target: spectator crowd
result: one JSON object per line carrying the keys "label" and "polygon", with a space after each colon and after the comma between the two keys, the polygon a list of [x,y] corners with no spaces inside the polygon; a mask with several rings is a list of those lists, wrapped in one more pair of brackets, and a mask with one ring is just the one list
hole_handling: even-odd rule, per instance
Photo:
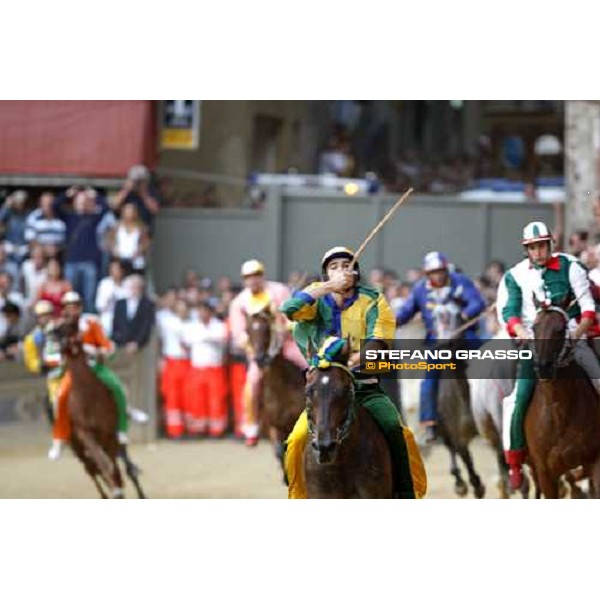
{"label": "spectator crowd", "polygon": [[[224,276],[214,282],[191,269],[185,272],[180,285],[171,287],[159,296],[153,295],[149,270],[154,218],[159,209],[159,203],[149,184],[148,170],[140,166],[131,169],[123,186],[112,198],[93,188],[72,187],[58,192],[45,191],[36,198],[21,189],[10,193],[0,204],[0,361],[21,360],[23,337],[35,326],[34,305],[40,300],[49,301],[58,317],[63,295],[72,289],[80,294],[86,312],[97,314],[107,335],[127,354],[133,355],[147,345],[156,326],[160,343],[158,376],[165,432],[172,439],[202,436],[220,437],[229,432],[242,438],[243,393],[246,376],[246,350],[234,344],[229,325],[229,307],[243,286]],[[377,267],[368,274],[367,283],[385,294],[394,312],[398,312],[423,273],[416,267],[400,276],[389,268]],[[565,250],[577,256],[588,269],[598,297],[600,290],[600,233],[577,231],[568,240]],[[493,260],[474,281],[490,306],[494,301],[506,266],[501,261]],[[493,310],[481,317],[480,334],[483,339],[494,336],[499,327]],[[295,271],[289,274],[287,284],[291,291],[300,289],[320,277]],[[596,229],[600,232],[600,205],[595,207]]]}
{"label": "spectator crowd", "polygon": [[73,289],[81,295],[85,312],[98,314],[107,332],[117,344],[131,351],[144,345],[149,338],[154,315],[145,291],[145,283],[154,217],[159,210],[159,203],[150,186],[149,171],[142,164],[131,168],[125,183],[112,198],[91,187],[72,187],[58,191],[44,191],[36,196],[24,190],[11,191],[0,203],[0,361],[16,360],[21,353],[20,342],[35,324],[33,308],[38,300],[46,300],[52,304],[55,316],[60,315],[62,295]]}

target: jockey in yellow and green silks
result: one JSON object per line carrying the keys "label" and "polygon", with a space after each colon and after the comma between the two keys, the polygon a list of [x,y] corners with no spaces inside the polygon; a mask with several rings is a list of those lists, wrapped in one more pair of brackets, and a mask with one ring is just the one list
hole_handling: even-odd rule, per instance
{"label": "jockey in yellow and green silks", "polygon": [[[351,249],[344,247],[334,247],[324,254],[321,263],[322,281],[311,284],[303,290],[297,292],[280,306],[280,311],[295,324],[293,337],[309,363],[312,357],[306,355],[310,340],[314,348],[321,348],[329,337],[349,338],[351,347],[348,365],[356,374],[355,400],[369,412],[384,434],[388,442],[394,468],[395,496],[399,498],[421,498],[426,492],[426,476],[422,461],[411,431],[403,424],[396,408],[380,386],[376,376],[359,374],[356,370],[360,367],[360,344],[362,339],[375,348],[387,348],[386,339],[393,339],[395,334],[395,318],[384,295],[375,289],[361,285],[359,267],[355,263],[355,271],[348,270],[355,254]],[[307,415],[303,411],[287,441],[284,462],[289,488],[289,498],[306,498],[306,489],[304,478],[303,457],[308,435]]]}

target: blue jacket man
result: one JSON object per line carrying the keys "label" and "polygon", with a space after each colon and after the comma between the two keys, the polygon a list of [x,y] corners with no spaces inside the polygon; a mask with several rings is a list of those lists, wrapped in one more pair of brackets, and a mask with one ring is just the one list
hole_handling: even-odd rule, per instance
{"label": "blue jacket man", "polygon": [[[423,268],[425,276],[415,284],[408,298],[396,315],[397,325],[401,326],[407,323],[419,312],[422,316],[426,330],[426,342],[450,338],[461,324],[474,318],[484,310],[485,302],[481,294],[469,277],[461,273],[450,272],[448,258],[441,252],[430,252],[424,257]],[[434,441],[436,435],[437,409],[437,396],[439,384],[439,370],[428,371],[421,385],[420,402],[420,420],[425,429],[424,442]],[[476,323],[464,332],[462,337],[470,342],[470,347],[479,342]]]}

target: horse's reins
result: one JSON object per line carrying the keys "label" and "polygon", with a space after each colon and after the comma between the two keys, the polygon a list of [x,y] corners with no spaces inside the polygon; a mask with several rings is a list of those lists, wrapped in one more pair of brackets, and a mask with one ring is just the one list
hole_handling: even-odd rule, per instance
{"label": "horse's reins", "polygon": [[282,349],[284,341],[282,336],[280,336],[278,331],[276,319],[272,316],[270,326],[270,340],[264,365],[267,366],[271,363],[274,358],[278,356]]}
{"label": "horse's reins", "polygon": [[[353,372],[343,363],[326,361],[328,366],[315,366],[308,369],[308,373],[317,370],[323,370],[329,368],[340,368],[345,371],[350,375],[352,382],[349,393],[350,397],[349,408],[343,423],[336,431],[336,443],[341,444],[344,439],[348,436],[351,427],[354,421],[356,411],[355,398],[355,386],[354,388],[355,376]],[[313,439],[315,436],[314,423],[312,420],[312,412],[307,406],[307,420],[309,433]]]}

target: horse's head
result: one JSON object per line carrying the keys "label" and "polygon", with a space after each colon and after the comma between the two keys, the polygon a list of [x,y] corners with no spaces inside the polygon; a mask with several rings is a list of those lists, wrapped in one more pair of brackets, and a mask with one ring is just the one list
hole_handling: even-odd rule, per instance
{"label": "horse's head", "polygon": [[330,464],[335,461],[340,444],[348,434],[354,418],[355,409],[354,396],[354,376],[348,368],[347,363],[350,353],[350,337],[345,340],[338,338],[330,338],[331,355],[320,351],[316,356],[310,340],[308,346],[308,353],[312,365],[307,374],[306,397],[306,407],[311,445],[319,464]]}
{"label": "horse's head", "polygon": [[78,324],[67,320],[63,320],[56,323],[53,328],[49,331],[49,335],[55,340],[59,347],[62,354],[69,356],[76,356],[83,352],[82,342],[80,340]]}
{"label": "horse's head", "polygon": [[557,370],[566,357],[570,348],[568,333],[568,324],[569,318],[566,312],[569,303],[567,298],[558,305],[540,302],[534,294],[533,298],[534,304],[538,312],[533,327],[534,339],[532,345],[534,360],[534,368],[539,379],[552,379],[556,377]]}
{"label": "horse's head", "polygon": [[272,332],[274,321],[274,316],[269,305],[258,312],[247,315],[247,326],[246,330],[251,349],[257,363],[260,368],[264,368],[268,363],[270,359],[270,351],[273,334]]}

